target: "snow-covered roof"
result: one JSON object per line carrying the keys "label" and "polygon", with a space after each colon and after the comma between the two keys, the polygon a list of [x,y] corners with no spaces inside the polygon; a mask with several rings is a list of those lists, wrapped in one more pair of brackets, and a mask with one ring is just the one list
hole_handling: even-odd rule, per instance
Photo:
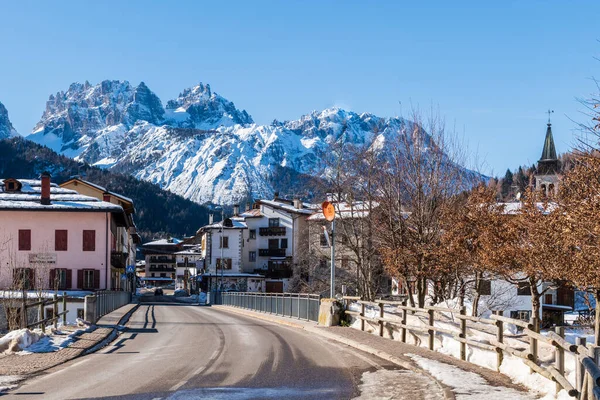
{"label": "snow-covered roof", "polygon": [[73,178],[63,184],[65,184],[72,181],[78,181],[97,189],[103,192],[103,193],[107,193],[129,203],[133,204],[133,200],[132,199],[115,192],[110,191],[106,188],[97,184],[78,178]]}
{"label": "snow-covered roof", "polygon": [[243,218],[253,218],[262,217],[263,215],[260,211],[260,209],[254,209],[246,211],[245,211],[239,214],[238,217]]}
{"label": "snow-covered roof", "polygon": [[221,274],[219,270],[218,272],[214,273],[207,273],[203,275],[197,275],[200,276],[212,276],[221,277],[219,276],[228,277],[243,277],[260,278],[264,279],[264,276],[259,274],[243,273],[225,273]]}
{"label": "snow-covered roof", "polygon": [[181,251],[173,253],[177,255],[191,255],[200,256],[202,255],[200,251],[184,250]]}
{"label": "snow-covered roof", "polygon": [[[379,204],[375,202],[371,203],[370,207],[369,206],[368,202],[356,201],[352,204],[345,202],[334,202],[335,214],[335,218],[365,218],[369,216],[369,208],[373,208],[376,208]],[[308,219],[308,221],[319,221],[326,220],[320,208],[315,214],[311,215]]]}
{"label": "snow-covered roof", "polygon": [[102,201],[96,198],[79,194],[78,192],[60,187],[55,184],[50,184],[50,198],[51,204],[47,205],[41,204],[41,180],[18,180],[22,185],[20,191],[6,191],[4,186],[3,179],[0,178],[0,209],[11,210],[69,211],[94,211],[123,212],[122,206]]}
{"label": "snow-covered roof", "polygon": [[[313,205],[307,203],[303,203],[303,208],[298,208],[295,207],[287,202],[278,200],[259,200],[258,203],[269,206],[274,208],[292,213],[294,213],[310,215],[316,212]],[[309,208],[304,208],[305,207],[311,207]]]}
{"label": "snow-covered roof", "polygon": [[143,244],[144,247],[149,246],[166,246],[170,245],[175,246],[179,245],[181,242],[181,240],[176,238],[170,238],[168,239],[161,239],[150,242]]}
{"label": "snow-covered roof", "polygon": [[223,221],[219,221],[219,222],[208,225],[203,226],[201,229],[222,229],[220,228],[229,229],[245,229],[247,228],[247,224],[242,220],[244,219],[233,217],[235,218],[230,218],[231,222],[232,222],[232,226],[223,226]]}
{"label": "snow-covered roof", "polygon": [[[523,205],[523,202],[509,202],[505,203],[498,203],[499,206],[503,206],[503,213],[509,215],[513,215],[519,212]],[[559,206],[555,203],[546,203],[538,202],[534,205],[544,214],[547,214],[555,210]]]}

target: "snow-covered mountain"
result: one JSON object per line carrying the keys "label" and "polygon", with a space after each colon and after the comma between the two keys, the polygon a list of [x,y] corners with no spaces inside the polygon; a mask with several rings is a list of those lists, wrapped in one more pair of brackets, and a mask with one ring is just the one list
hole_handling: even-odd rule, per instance
{"label": "snow-covered mountain", "polygon": [[16,136],[18,135],[17,131],[14,128],[9,118],[7,110],[4,105],[0,102],[0,139],[4,139]]}
{"label": "snow-covered mountain", "polygon": [[257,198],[270,196],[283,185],[278,175],[282,169],[300,174],[317,175],[322,172],[321,160],[330,150],[331,144],[343,138],[348,143],[360,144],[377,138],[383,141],[411,122],[398,118],[381,118],[367,113],[359,114],[335,108],[308,114],[297,120],[261,125],[255,124],[248,112],[238,110],[233,103],[211,91],[210,86],[201,84],[183,91],[176,99],[168,101],[164,110],[158,98],[143,82],[135,88],[125,81],[105,81],[97,85],[72,84],[67,91],[51,96],[41,120],[28,138],[71,157],[118,171],[158,184],[162,187],[199,203],[233,204],[249,197]]}

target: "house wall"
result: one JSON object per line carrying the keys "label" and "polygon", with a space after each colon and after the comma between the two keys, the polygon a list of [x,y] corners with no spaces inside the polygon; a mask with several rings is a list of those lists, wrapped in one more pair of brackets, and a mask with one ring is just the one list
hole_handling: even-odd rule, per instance
{"label": "house wall", "polygon": [[224,229],[223,233],[223,237],[228,237],[229,248],[220,249],[220,242],[221,234],[218,229],[211,229],[204,234],[207,245],[207,248],[211,251],[206,251],[205,256],[207,272],[213,274],[217,272],[216,263],[217,263],[217,258],[221,258],[221,253],[223,258],[232,258],[232,270],[224,270],[228,273],[238,273],[242,272],[241,268],[242,260],[242,235],[243,229]]}
{"label": "house wall", "polygon": [[[40,280],[44,287],[49,287],[49,270],[53,268],[65,268],[72,271],[72,287],[67,289],[82,289],[77,287],[77,271],[85,269],[96,269],[100,271],[100,289],[107,289],[107,271],[110,267],[110,248],[111,242],[110,231],[107,239],[107,225],[110,226],[111,213],[97,212],[60,212],[48,211],[38,212],[37,211],[0,211],[0,243],[7,241],[7,245],[0,248],[0,288],[9,288],[12,284],[12,269],[16,267],[34,268],[36,272],[36,280]],[[31,251],[18,251],[18,233],[19,229],[31,229]],[[55,231],[58,229],[68,230],[68,251],[55,251]],[[83,230],[96,230],[95,251],[83,251]],[[56,256],[56,263],[37,263],[29,264],[29,254],[46,253]]]}

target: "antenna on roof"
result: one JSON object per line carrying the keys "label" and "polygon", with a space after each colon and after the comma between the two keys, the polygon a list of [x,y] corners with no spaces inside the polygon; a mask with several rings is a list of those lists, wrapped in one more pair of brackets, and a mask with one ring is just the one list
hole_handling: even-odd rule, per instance
{"label": "antenna on roof", "polygon": [[554,110],[550,110],[550,109],[547,111],[548,115],[548,125],[552,124],[551,123],[551,114],[554,113]]}

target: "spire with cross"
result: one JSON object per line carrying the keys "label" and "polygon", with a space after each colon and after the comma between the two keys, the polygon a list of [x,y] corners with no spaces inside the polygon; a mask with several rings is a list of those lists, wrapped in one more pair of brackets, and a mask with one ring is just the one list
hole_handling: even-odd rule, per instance
{"label": "spire with cross", "polygon": [[548,112],[548,125],[551,125],[551,114],[554,113],[554,110],[552,110],[548,109],[547,114]]}

